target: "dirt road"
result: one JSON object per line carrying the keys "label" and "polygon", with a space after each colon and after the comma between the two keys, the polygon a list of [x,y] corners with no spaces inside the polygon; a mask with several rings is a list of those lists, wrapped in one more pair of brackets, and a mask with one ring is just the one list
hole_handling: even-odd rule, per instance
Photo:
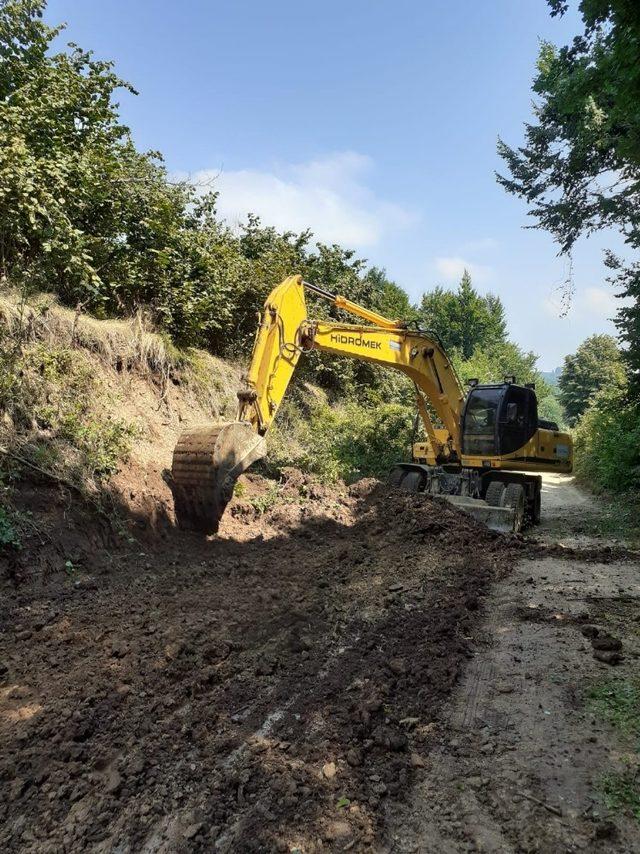
{"label": "dirt road", "polygon": [[[599,779],[636,754],[591,708],[585,688],[611,676],[632,679],[636,665],[639,623],[631,621],[638,595],[637,562],[622,552],[618,561],[579,531],[586,500],[568,481],[551,481],[543,532],[548,542],[589,545],[588,557],[489,532],[441,501],[391,492],[365,481],[348,490],[327,489],[293,472],[278,490],[257,478],[246,479],[244,496],[234,501],[217,538],[204,542],[170,532],[162,542],[78,553],[64,575],[10,577],[4,584],[0,618],[0,848],[18,852],[288,852],[353,851],[398,852],[638,850],[636,825],[618,810],[610,817],[598,793]],[[622,638],[624,659],[617,668],[595,660],[583,627],[595,621]],[[566,508],[563,528],[551,502]]]}
{"label": "dirt road", "polygon": [[[441,854],[462,851],[507,852],[640,851],[639,824],[620,808],[608,809],[601,792],[609,781],[634,779],[639,761],[640,692],[632,694],[636,723],[626,738],[609,725],[590,694],[612,696],[637,682],[640,651],[640,569],[637,559],[609,560],[605,547],[600,561],[539,556],[519,561],[510,574],[492,586],[484,605],[487,646],[478,650],[442,713],[441,744],[432,751],[422,780],[416,786],[392,833],[392,851]],[[542,525],[536,532],[546,542],[586,548],[603,548],[602,541],[586,535],[601,511],[597,501],[580,490],[568,475],[544,476]],[[624,658],[617,667],[595,660],[590,640],[582,631],[594,623],[623,641]]]}
{"label": "dirt road", "polygon": [[540,528],[536,528],[535,535],[550,543],[561,543],[569,546],[584,547],[607,545],[601,536],[597,536],[598,522],[603,515],[604,507],[600,501],[577,486],[573,477],[566,474],[543,474],[543,510]]}

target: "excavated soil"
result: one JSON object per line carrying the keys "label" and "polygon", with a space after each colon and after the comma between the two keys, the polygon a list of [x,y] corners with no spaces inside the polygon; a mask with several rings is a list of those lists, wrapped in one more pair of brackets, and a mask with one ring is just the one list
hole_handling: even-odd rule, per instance
{"label": "excavated soil", "polygon": [[444,502],[391,491],[365,480],[348,490],[327,489],[293,472],[278,491],[255,476],[245,480],[245,494],[231,504],[218,536],[207,541],[170,531],[143,546],[130,541],[126,548],[78,539],[77,554],[65,573],[29,572],[28,555],[6,577],[0,609],[0,850],[27,852],[160,852],[369,851],[384,848],[386,822],[432,751],[439,713],[472,652],[488,584],[508,571],[522,544],[486,530]]}

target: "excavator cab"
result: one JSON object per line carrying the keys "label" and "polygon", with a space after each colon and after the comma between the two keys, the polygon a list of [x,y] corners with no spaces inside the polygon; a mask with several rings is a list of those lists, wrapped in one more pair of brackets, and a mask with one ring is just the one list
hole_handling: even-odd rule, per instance
{"label": "excavator cab", "polygon": [[462,415],[461,424],[462,454],[475,457],[495,457],[513,453],[527,444],[535,434],[538,428],[537,401],[533,385],[521,386],[509,379],[502,384],[472,385],[466,399]]}

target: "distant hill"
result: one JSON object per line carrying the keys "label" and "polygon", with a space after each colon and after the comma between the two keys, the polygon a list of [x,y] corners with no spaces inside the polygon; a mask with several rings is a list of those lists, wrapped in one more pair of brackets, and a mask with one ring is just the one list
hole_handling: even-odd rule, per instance
{"label": "distant hill", "polygon": [[540,372],[545,381],[554,386],[557,385],[559,377],[562,372],[562,367],[557,367],[551,371],[542,371]]}

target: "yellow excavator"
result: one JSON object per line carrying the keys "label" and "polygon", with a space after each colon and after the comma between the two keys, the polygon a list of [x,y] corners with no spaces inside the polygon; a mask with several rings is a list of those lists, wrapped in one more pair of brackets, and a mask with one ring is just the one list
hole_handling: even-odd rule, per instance
{"label": "yellow excavator", "polygon": [[[401,371],[411,379],[416,390],[417,418],[424,426],[424,440],[413,443],[412,461],[398,462],[389,475],[389,483],[404,490],[442,496],[497,530],[515,531],[540,521],[541,478],[538,472],[572,472],[572,439],[552,422],[539,421],[534,384],[518,385],[514,376],[500,383],[482,384],[472,378],[465,393],[438,336],[414,324],[389,319],[293,275],[276,287],[267,298],[259,325],[245,387],[238,392],[237,420],[188,430],[181,435],[173,453],[172,486],[178,526],[208,534],[215,533],[239,475],[266,453],[266,434],[275,417],[299,360],[305,351],[315,350],[368,361]],[[304,290],[309,291],[366,322],[358,324],[309,319]]]}

